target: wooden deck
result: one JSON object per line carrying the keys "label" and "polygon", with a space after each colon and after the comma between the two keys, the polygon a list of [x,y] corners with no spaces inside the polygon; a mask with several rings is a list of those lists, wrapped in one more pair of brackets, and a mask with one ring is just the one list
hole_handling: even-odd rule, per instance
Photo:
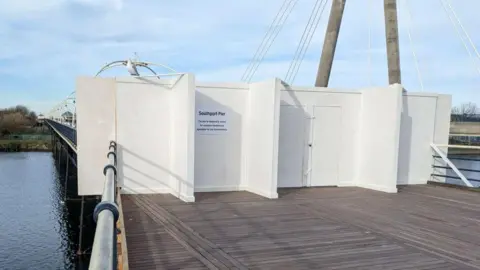
{"label": "wooden deck", "polygon": [[247,192],[204,193],[196,194],[196,203],[190,204],[184,203],[170,195],[122,195],[128,253],[130,269],[354,269],[480,269],[480,193],[428,185],[402,187],[398,194],[387,194],[359,188],[331,188],[285,189],[279,191],[280,200],[269,200]]}

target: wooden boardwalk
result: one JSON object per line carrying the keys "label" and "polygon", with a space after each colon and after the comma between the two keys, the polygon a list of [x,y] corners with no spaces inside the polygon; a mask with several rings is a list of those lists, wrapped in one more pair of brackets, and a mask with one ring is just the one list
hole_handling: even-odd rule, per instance
{"label": "wooden boardwalk", "polygon": [[279,191],[280,200],[269,200],[247,192],[202,193],[196,194],[196,203],[190,204],[184,203],[170,195],[122,195],[122,199],[130,269],[355,269],[480,269],[480,193],[428,185],[402,187],[398,194],[387,194],[359,188],[331,188],[285,189]]}

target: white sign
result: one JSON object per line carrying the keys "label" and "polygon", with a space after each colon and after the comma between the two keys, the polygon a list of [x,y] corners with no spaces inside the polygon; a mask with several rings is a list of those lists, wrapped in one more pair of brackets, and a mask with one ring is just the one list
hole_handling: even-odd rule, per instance
{"label": "white sign", "polygon": [[203,134],[212,135],[220,134],[228,132],[228,115],[226,111],[222,110],[202,109],[198,109],[196,112],[196,132]]}

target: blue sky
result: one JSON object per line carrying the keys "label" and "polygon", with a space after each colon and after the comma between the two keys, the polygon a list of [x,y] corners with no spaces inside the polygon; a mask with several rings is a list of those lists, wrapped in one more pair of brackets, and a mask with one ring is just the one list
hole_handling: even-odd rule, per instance
{"label": "blue sky", "polygon": [[[166,64],[182,72],[194,72],[198,80],[209,81],[239,81],[249,62],[283,0],[177,0],[173,1],[161,0],[0,0],[0,107],[24,104],[39,112],[47,110],[74,90],[75,76],[95,74],[102,65],[110,61],[129,58],[136,52],[141,60]],[[444,11],[439,0],[399,0],[402,75],[404,87],[409,91],[420,91],[419,84],[407,33],[408,16],[406,4],[410,6],[413,44],[417,54],[425,91],[452,94],[454,104],[471,101],[480,104],[480,76]],[[387,84],[387,76],[384,33],[383,0],[348,0],[346,7],[331,78],[330,86],[355,89],[371,85],[382,86]],[[252,80],[257,81],[272,77],[284,77],[304,28],[315,0],[300,0]],[[294,83],[303,86],[313,85],[320,55],[330,4],[329,3]],[[476,0],[450,1],[475,44],[480,48],[480,32],[474,27],[480,23],[477,13],[480,8],[480,2]],[[368,51],[368,27],[369,17],[371,22],[371,49]],[[104,75],[125,74],[126,70],[115,70]],[[372,70],[368,68],[369,54],[372,61]]]}

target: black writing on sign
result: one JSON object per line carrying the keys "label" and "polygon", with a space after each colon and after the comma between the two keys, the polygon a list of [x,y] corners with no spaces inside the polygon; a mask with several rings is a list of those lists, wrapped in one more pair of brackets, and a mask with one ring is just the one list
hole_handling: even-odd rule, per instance
{"label": "black writing on sign", "polygon": [[203,116],[225,116],[226,114],[225,112],[215,111],[198,111],[198,115]]}
{"label": "black writing on sign", "polygon": [[222,134],[228,132],[228,116],[226,112],[222,109],[213,108],[201,109],[198,108],[196,118],[196,131],[202,134],[211,134],[209,135]]}
{"label": "black writing on sign", "polygon": [[209,128],[211,129],[207,128],[197,128],[197,131],[204,132],[217,132],[222,131],[224,132],[228,130],[225,128]]}

